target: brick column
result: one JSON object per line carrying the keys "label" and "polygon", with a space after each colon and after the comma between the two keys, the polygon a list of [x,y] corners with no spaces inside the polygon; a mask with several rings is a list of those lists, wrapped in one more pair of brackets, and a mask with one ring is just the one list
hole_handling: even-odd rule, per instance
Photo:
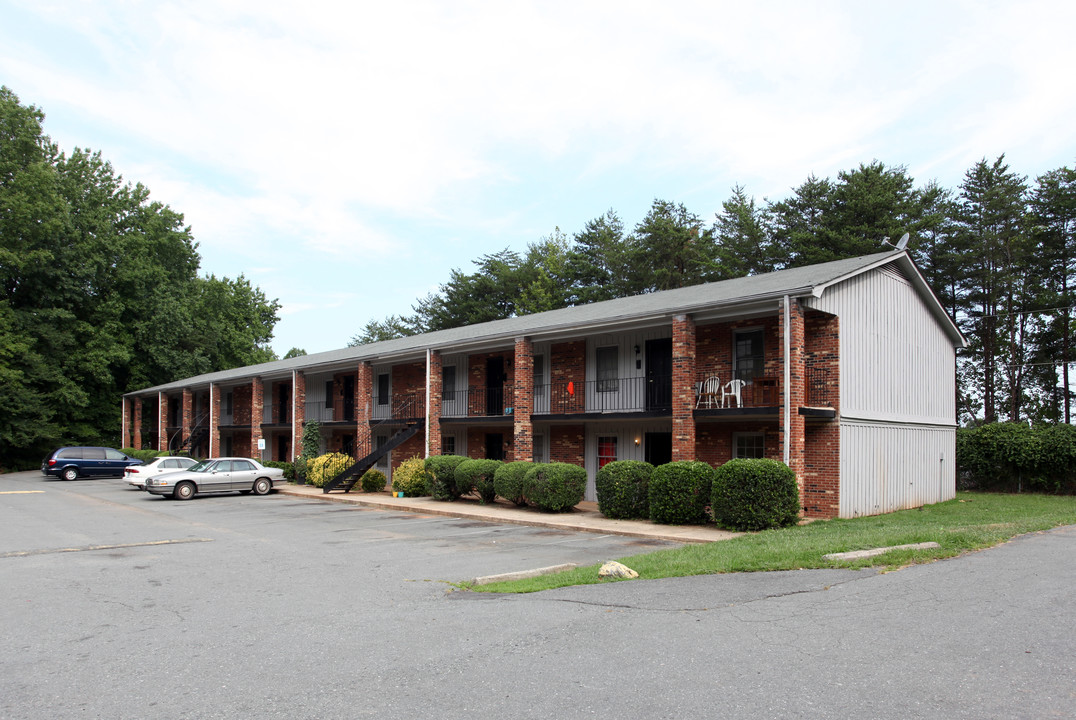
{"label": "brick column", "polygon": [[220,432],[219,428],[220,410],[220,387],[214,383],[211,383],[209,393],[210,414],[209,421],[209,457],[220,457]]}
{"label": "brick column", "polygon": [[674,316],[672,326],[672,457],[672,461],[691,460],[696,459],[696,430],[693,412],[695,403],[694,388],[696,373],[696,328],[693,318],[688,314]]}
{"label": "brick column", "polygon": [[193,403],[193,392],[189,389],[182,390],[181,404],[181,421],[180,442],[183,443],[191,436],[192,427]]}
{"label": "brick column", "polygon": [[137,450],[142,449],[142,434],[141,432],[143,405],[141,396],[133,399],[133,409],[131,423],[131,447]]}
{"label": "brick column", "polygon": [[169,413],[169,399],[167,394],[163,392],[158,392],[158,451],[168,451],[168,439],[167,424]]}
{"label": "brick column", "polygon": [[370,362],[360,362],[358,366],[355,387],[356,452],[358,460],[373,451],[373,447],[369,423],[372,413],[373,371]]}
{"label": "brick column", "polygon": [[293,375],[292,449],[291,458],[292,462],[302,452],[302,435],[305,422],[305,376],[302,370],[294,370]]}
{"label": "brick column", "polygon": [[[788,387],[782,379],[781,387],[782,417],[780,436],[783,455],[787,444],[788,465],[795,472],[800,490],[801,501],[804,496],[803,487],[805,467],[805,420],[798,410],[806,404],[806,372],[804,348],[805,337],[804,330],[804,314],[799,302],[793,298],[789,298],[787,307],[789,335],[788,352],[783,361],[788,369]],[[782,354],[785,355],[785,320],[786,310],[782,301],[779,326],[779,335],[782,346]],[[786,438],[786,421],[788,426],[788,435]]]}
{"label": "brick column", "polygon": [[264,382],[260,376],[253,379],[251,385],[251,420],[250,449],[251,455],[262,461],[265,457],[265,453],[257,448],[263,437],[261,426],[264,420]]}
{"label": "brick column", "polygon": [[428,351],[427,356],[427,397],[426,456],[436,456],[442,454],[440,421],[442,412],[443,390],[443,365],[440,351]]}
{"label": "brick column", "polygon": [[121,399],[121,425],[120,446],[123,448],[129,447],[130,425],[130,419],[132,403],[129,398],[125,397]]}
{"label": "brick column", "polygon": [[512,458],[516,461],[533,461],[533,418],[534,404],[533,342],[528,338],[517,338],[515,342],[514,357],[514,388],[513,407],[514,435]]}

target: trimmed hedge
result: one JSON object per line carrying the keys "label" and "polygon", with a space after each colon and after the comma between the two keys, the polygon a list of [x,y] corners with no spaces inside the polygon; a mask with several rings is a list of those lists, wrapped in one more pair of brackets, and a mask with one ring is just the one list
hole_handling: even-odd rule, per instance
{"label": "trimmed hedge", "polygon": [[172,455],[167,451],[163,451],[147,449],[148,450],[139,450],[132,448],[120,448],[120,451],[129,457],[140,460],[146,463],[157,457]]}
{"label": "trimmed hedge", "polygon": [[642,461],[624,460],[609,462],[598,470],[596,478],[596,491],[600,512],[608,518],[615,519],[649,518],[649,505],[648,486],[654,467],[650,464]]}
{"label": "trimmed hedge", "polygon": [[524,482],[524,494],[527,499],[544,512],[565,512],[571,509],[582,500],[585,492],[587,476],[585,468],[566,463],[535,463],[527,473]]}
{"label": "trimmed hedge", "polygon": [[714,469],[705,462],[693,461],[676,461],[655,468],[650,479],[648,493],[650,518],[653,522],[667,524],[701,524],[707,521],[707,506],[710,500]]}
{"label": "trimmed hedge", "polygon": [[988,424],[973,428],[961,428],[957,430],[956,454],[958,477],[961,486],[967,489],[1012,492],[1039,492],[1057,494],[1076,494],[1076,427],[1065,424],[1028,426],[1024,423],[1009,422]]}
{"label": "trimmed hedge", "polygon": [[355,464],[355,460],[349,456],[341,453],[334,452],[321,455],[312,459],[307,463],[306,472],[306,481],[317,487],[322,487],[339,473]]}
{"label": "trimmed hedge", "polygon": [[793,525],[799,520],[800,502],[795,473],[783,463],[768,459],[734,459],[717,468],[712,484],[711,501],[711,511],[717,523],[735,530],[744,531],[754,531]]}
{"label": "trimmed hedge", "polygon": [[494,486],[495,494],[519,506],[525,506],[527,502],[525,494],[525,484],[526,476],[534,464],[527,461],[514,461],[502,465],[495,471],[494,480]]}
{"label": "trimmed hedge", "polygon": [[467,459],[456,467],[455,473],[457,487],[469,487],[479,494],[480,504],[489,504],[494,502],[496,495],[494,478],[497,470],[504,465],[503,461],[487,459]]}
{"label": "trimmed hedge", "polygon": [[405,496],[410,497],[426,496],[430,494],[428,488],[428,475],[425,470],[423,458],[413,457],[400,464],[392,473],[392,487],[394,491],[403,492]]}
{"label": "trimmed hedge", "polygon": [[293,464],[289,462],[277,461],[264,461],[260,463],[266,467],[282,469],[284,472],[284,478],[289,481],[294,482],[296,481],[296,477],[295,468]]}
{"label": "trimmed hedge", "polygon": [[360,485],[363,492],[372,493],[384,491],[387,479],[384,473],[375,468],[371,468],[364,473],[360,480]]}
{"label": "trimmed hedge", "polygon": [[471,491],[470,485],[458,485],[456,477],[456,468],[469,459],[465,457],[456,455],[429,456],[424,462],[424,468],[429,478],[427,482],[429,493],[435,500],[450,501],[456,500],[462,495]]}

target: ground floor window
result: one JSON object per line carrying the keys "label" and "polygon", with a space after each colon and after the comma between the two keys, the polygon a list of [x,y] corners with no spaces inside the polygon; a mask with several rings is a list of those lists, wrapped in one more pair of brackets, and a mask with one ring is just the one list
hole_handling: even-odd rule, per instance
{"label": "ground floor window", "polygon": [[617,460],[617,442],[618,438],[615,436],[602,436],[597,438],[597,460],[599,469],[603,467],[608,463]]}
{"label": "ground floor window", "polygon": [[764,433],[733,433],[733,459],[757,459],[764,458]]}
{"label": "ground floor window", "polygon": [[546,450],[546,440],[545,435],[539,434],[535,434],[533,438],[532,456],[534,462],[549,462],[548,454]]}
{"label": "ground floor window", "polygon": [[455,436],[449,435],[442,435],[441,442],[441,455],[456,455],[456,440]]}

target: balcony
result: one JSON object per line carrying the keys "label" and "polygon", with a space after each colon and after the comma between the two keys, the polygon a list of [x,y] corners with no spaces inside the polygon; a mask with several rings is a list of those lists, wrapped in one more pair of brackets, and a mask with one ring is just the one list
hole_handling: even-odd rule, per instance
{"label": "balcony", "polygon": [[386,396],[374,396],[373,420],[413,420],[425,417],[426,412],[425,395],[425,389],[400,393],[393,393]]}
{"label": "balcony", "polygon": [[354,408],[353,404],[347,405],[340,409],[325,406],[323,402],[309,402],[305,404],[305,421],[316,421],[320,423],[349,422],[355,422],[355,417]]}
{"label": "balcony", "polygon": [[534,413],[556,415],[590,413],[650,413],[667,416],[672,411],[672,385],[671,376],[655,378],[636,377],[596,380],[578,383],[572,382],[558,382],[536,386],[534,390]]}

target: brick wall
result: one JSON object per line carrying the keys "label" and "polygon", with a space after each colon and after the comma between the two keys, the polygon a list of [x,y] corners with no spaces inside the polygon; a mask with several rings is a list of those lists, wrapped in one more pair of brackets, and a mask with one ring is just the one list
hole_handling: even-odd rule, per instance
{"label": "brick wall", "polygon": [[209,407],[210,411],[209,428],[209,446],[208,453],[209,457],[220,457],[220,423],[221,387],[215,384],[211,384],[209,394]]}
{"label": "brick wall", "polygon": [[512,457],[516,460],[533,461],[533,424],[531,419],[534,407],[533,350],[533,343],[528,338],[518,338],[515,344],[514,361],[514,372],[513,419],[514,423],[513,434]]}
{"label": "brick wall", "polygon": [[167,426],[169,411],[169,400],[168,395],[162,392],[158,392],[158,422],[157,449],[165,452],[168,448],[168,439]]}
{"label": "brick wall", "polygon": [[782,461],[782,452],[778,424],[772,421],[739,422],[731,423],[700,423],[696,431],[696,459],[717,467],[732,459],[734,433],[755,433],[760,432],[764,434],[764,457],[778,461]]}
{"label": "brick wall", "polygon": [[291,441],[292,451],[288,461],[293,460],[295,455],[302,450],[302,434],[305,421],[305,396],[306,392],[305,375],[302,371],[295,370],[293,374],[294,390],[294,401],[292,427],[292,437]]}
{"label": "brick wall", "polygon": [[368,362],[361,362],[357,368],[355,389],[356,437],[356,456],[359,460],[373,450],[370,423],[372,409],[371,405],[373,392],[373,372],[372,365]]}
{"label": "brick wall", "polygon": [[[764,363],[763,376],[775,378],[780,386],[783,375],[783,341],[780,332],[780,317],[766,317],[756,319],[708,324],[697,327],[696,362],[696,381],[702,381],[715,374],[723,384],[729,382],[733,375],[733,340],[736,330],[761,328],[763,332],[763,343]],[[753,388],[749,387],[744,390],[744,404],[757,404],[751,395]]]}
{"label": "brick wall", "polygon": [[441,353],[432,350],[429,354],[429,398],[427,410],[428,423],[427,427],[426,448],[428,456],[441,455],[441,431],[440,420],[442,412],[443,390],[443,367]]}
{"label": "brick wall", "polygon": [[693,413],[695,405],[694,384],[696,376],[696,326],[690,315],[678,315],[673,318],[672,339],[672,390],[673,394],[672,411],[672,461],[695,460],[696,431]]}
{"label": "brick wall", "polygon": [[250,447],[251,456],[260,459],[262,455],[258,449],[258,441],[263,439],[261,425],[264,415],[264,384],[261,377],[254,377],[250,385],[250,408],[251,418]]}
{"label": "brick wall", "polygon": [[583,425],[555,425],[550,427],[549,433],[550,439],[550,461],[570,463],[585,468],[585,429]]}
{"label": "brick wall", "polygon": [[130,447],[137,449],[142,449],[142,424],[143,404],[140,396],[133,399],[131,430],[132,439]]}
{"label": "brick wall", "polygon": [[[799,408],[805,405],[805,388],[804,317],[802,308],[797,300],[790,299],[789,307],[790,331],[790,355],[789,359],[790,379],[790,388],[781,387],[779,392],[783,409],[785,398],[785,391],[789,392],[791,406],[790,431],[787,441],[789,448],[789,467],[795,472],[802,499],[805,467],[805,429],[804,418],[799,413]],[[780,315],[779,332],[783,351],[784,323],[784,312],[783,307]],[[784,436],[784,421],[782,408],[781,433]],[[782,436],[782,444],[786,440]]]}
{"label": "brick wall", "polygon": [[806,441],[805,445],[803,477],[801,499],[806,517],[825,518],[833,518],[838,516],[840,495],[839,480],[839,442],[840,438],[839,425],[836,420],[807,424],[805,430]]}
{"label": "brick wall", "polygon": [[[566,413],[585,413],[585,384],[586,342],[582,340],[569,342],[553,344],[550,349],[550,379],[553,390],[551,412],[559,414]],[[575,393],[573,397],[564,399],[564,387],[570,382],[574,384]]]}
{"label": "brick wall", "polygon": [[181,442],[185,442],[190,437],[193,411],[193,393],[187,389],[182,390],[181,404]]}

